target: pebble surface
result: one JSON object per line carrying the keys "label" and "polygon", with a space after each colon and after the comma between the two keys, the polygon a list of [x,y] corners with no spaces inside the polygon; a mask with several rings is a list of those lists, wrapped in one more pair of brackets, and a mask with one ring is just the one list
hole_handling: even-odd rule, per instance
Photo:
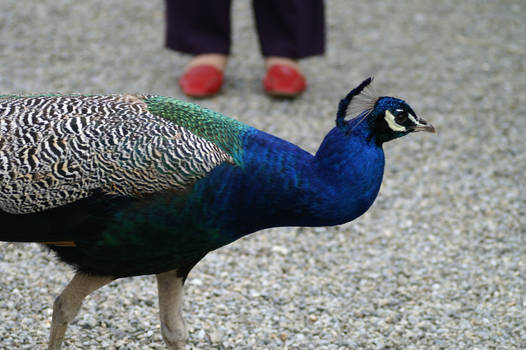
{"label": "pebble surface", "polygon": [[[278,228],[254,234],[208,255],[190,274],[185,290],[184,315],[189,331],[188,349],[526,349],[526,3],[521,0],[485,1],[381,0],[363,1],[327,0],[327,54],[300,62],[310,84],[305,94],[294,101],[269,99],[262,94],[261,79],[264,73],[249,1],[233,1],[233,52],[222,94],[199,103],[291,141],[313,153],[328,130],[332,128],[338,100],[368,75],[375,74],[377,90],[382,94],[402,97],[423,117],[435,126],[439,135],[417,134],[385,144],[386,166],[381,192],[372,208],[360,218],[344,226],[325,228]],[[162,1],[18,1],[0,0],[0,93],[132,93],[157,94],[183,98],[176,80],[189,57],[163,49],[164,14]],[[72,270],[36,244],[0,244],[0,349],[45,349],[54,300],[72,276]],[[119,280],[90,295],[66,335],[64,349],[165,349],[159,326],[155,278],[145,276]]]}

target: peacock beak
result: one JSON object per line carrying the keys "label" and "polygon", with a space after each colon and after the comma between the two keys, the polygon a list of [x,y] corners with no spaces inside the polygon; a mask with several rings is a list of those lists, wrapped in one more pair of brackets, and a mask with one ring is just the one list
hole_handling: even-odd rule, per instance
{"label": "peacock beak", "polygon": [[434,133],[436,132],[435,128],[429,123],[425,120],[417,116],[415,126],[413,130],[414,131],[424,131]]}

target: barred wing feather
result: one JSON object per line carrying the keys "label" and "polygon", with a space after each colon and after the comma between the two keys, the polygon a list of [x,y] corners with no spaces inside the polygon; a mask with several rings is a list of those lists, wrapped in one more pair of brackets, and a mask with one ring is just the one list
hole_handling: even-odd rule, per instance
{"label": "barred wing feather", "polygon": [[0,209],[13,214],[32,213],[70,203],[88,196],[96,189],[101,189],[104,193],[121,196],[134,196],[168,190],[182,191],[223,162],[233,162],[232,157],[213,143],[198,136],[171,121],[151,114],[146,105],[139,97],[130,95],[118,96],[80,96],[68,96],[0,97]]}

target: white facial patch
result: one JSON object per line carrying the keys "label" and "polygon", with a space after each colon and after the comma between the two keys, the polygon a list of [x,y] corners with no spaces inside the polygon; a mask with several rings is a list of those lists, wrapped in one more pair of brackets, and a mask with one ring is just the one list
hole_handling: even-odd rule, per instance
{"label": "white facial patch", "polygon": [[393,131],[404,132],[406,131],[406,128],[403,126],[396,123],[394,115],[388,110],[386,110],[385,113],[384,119],[385,119],[388,125]]}
{"label": "white facial patch", "polygon": [[414,115],[408,114],[408,118],[416,125],[420,125],[422,124],[418,122],[418,120],[413,116]]}

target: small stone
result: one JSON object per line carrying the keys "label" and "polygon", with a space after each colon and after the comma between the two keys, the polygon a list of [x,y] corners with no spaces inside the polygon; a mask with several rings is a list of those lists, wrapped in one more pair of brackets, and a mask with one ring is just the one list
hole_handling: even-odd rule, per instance
{"label": "small stone", "polygon": [[272,252],[277,253],[281,255],[287,255],[289,251],[286,247],[276,245],[271,248]]}
{"label": "small stone", "polygon": [[197,286],[199,286],[203,285],[203,283],[200,279],[196,278],[189,280],[189,284]]}
{"label": "small stone", "polygon": [[204,330],[202,329],[201,329],[197,332],[196,337],[198,339],[203,340],[205,338],[205,334],[206,334]]}
{"label": "small stone", "polygon": [[209,334],[210,342],[216,344],[214,343],[218,343],[221,339],[222,337],[221,333],[217,331],[214,331]]}

